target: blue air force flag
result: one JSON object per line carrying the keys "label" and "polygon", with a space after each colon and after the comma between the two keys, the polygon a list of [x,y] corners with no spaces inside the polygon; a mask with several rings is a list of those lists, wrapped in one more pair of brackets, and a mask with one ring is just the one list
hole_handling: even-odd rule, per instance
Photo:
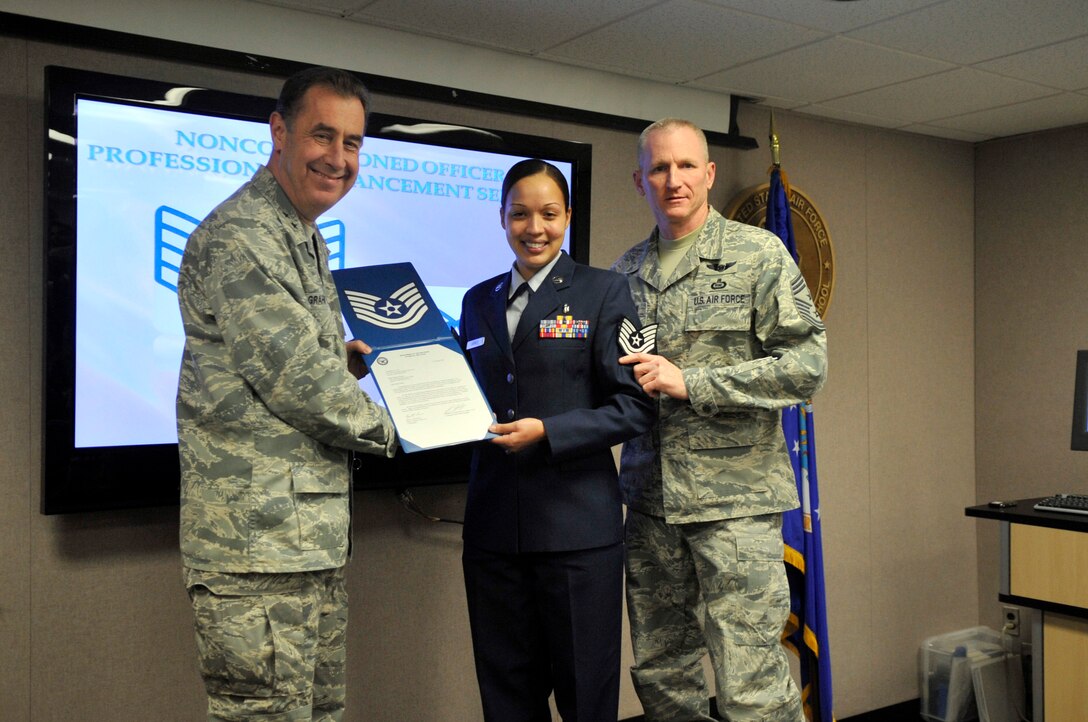
{"label": "blue air force flag", "polygon": [[801,508],[784,513],[783,528],[787,573],[790,585],[791,610],[782,641],[799,657],[802,686],[802,697],[807,718],[813,722],[834,722],[830,656],[828,637],[821,536],[820,508],[815,459],[815,429],[811,404],[807,403],[784,409],[782,413],[783,429],[798,485]]}
{"label": "blue air force flag", "polygon": [[[812,722],[834,722],[831,671],[826,612],[819,499],[816,468],[814,422],[811,403],[804,403],[782,410],[782,428],[793,466],[801,507],[783,514],[783,533],[791,599],[790,617],[783,635],[783,643],[799,657],[803,702],[806,718]],[[780,168],[776,166],[771,169],[767,206],[766,227],[781,239],[796,261],[797,257],[786,179]]]}

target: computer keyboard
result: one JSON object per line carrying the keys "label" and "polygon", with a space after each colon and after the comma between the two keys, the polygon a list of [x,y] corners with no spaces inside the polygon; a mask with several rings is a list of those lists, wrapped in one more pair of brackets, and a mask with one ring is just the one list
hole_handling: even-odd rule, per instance
{"label": "computer keyboard", "polygon": [[1070,494],[1056,494],[1043,499],[1034,505],[1035,510],[1054,512],[1072,513],[1088,515],[1088,495]]}

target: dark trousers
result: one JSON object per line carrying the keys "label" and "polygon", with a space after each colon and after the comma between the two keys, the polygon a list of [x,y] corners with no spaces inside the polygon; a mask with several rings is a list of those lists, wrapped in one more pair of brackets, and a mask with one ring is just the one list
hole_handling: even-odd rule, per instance
{"label": "dark trousers", "polygon": [[548,697],[554,689],[557,709],[565,722],[616,722],[618,712],[623,574],[623,543],[587,550],[514,554],[490,553],[465,543],[463,565],[476,669],[486,721],[491,722],[551,722]]}

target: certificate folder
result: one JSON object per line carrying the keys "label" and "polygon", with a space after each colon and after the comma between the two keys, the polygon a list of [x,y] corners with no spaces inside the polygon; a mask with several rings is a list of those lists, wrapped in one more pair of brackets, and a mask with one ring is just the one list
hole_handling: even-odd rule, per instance
{"label": "certificate folder", "polygon": [[397,428],[400,442],[406,453],[480,440],[491,436],[487,430],[493,419],[492,412],[456,340],[411,263],[397,263],[332,271],[343,313],[353,336],[367,343],[373,350],[364,358]]}

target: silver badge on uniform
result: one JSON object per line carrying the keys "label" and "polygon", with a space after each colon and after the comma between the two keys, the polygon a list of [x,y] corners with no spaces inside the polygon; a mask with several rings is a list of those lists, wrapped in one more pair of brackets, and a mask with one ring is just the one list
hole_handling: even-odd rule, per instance
{"label": "silver badge on uniform", "polygon": [[618,340],[621,350],[628,355],[638,353],[652,353],[656,344],[656,334],[658,325],[656,323],[650,324],[640,329],[628,319],[624,318],[620,323]]}

